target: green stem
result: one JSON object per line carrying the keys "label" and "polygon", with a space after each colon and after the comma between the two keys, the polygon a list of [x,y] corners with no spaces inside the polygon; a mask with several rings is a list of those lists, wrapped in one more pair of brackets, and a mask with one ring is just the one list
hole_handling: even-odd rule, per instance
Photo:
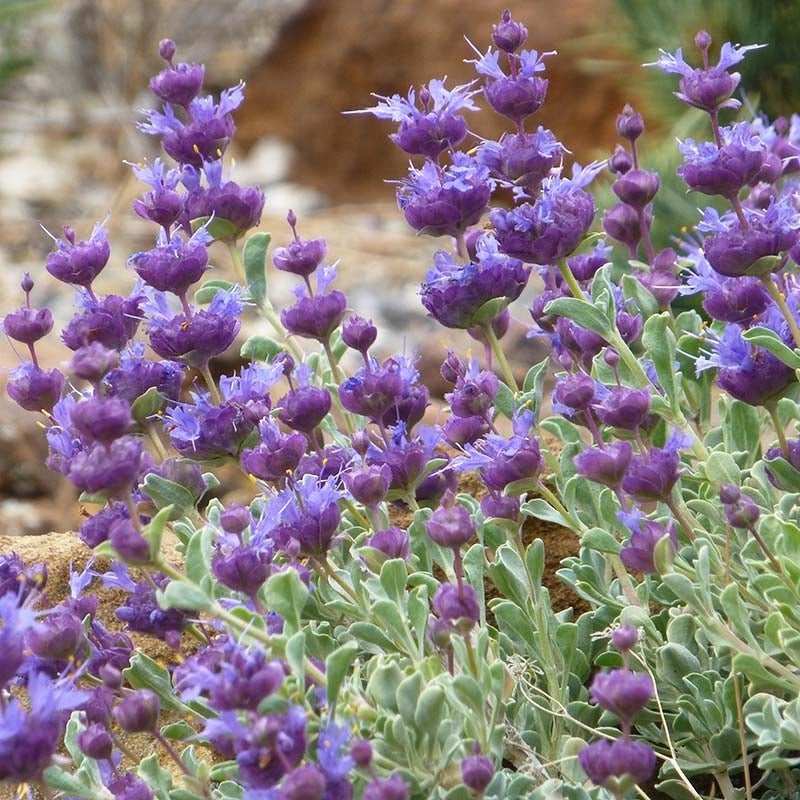
{"label": "green stem", "polygon": [[221,405],[222,400],[207,361],[198,368],[203,377],[207,387],[211,394],[214,405]]}
{"label": "green stem", "polygon": [[795,342],[795,346],[800,348],[800,327],[789,309],[784,296],[777,286],[769,273],[761,276],[762,282],[780,310],[786,320]]}
{"label": "green stem", "polygon": [[238,280],[245,288],[249,288],[249,286],[246,275],[240,252],[233,242],[226,242],[227,248]]}
{"label": "green stem", "polygon": [[568,264],[564,261],[560,261],[558,265],[559,272],[571,291],[573,297],[580,300],[585,298],[585,294],[578,283]]}
{"label": "green stem", "polygon": [[[281,657],[285,655],[279,641],[275,640],[270,634],[237,617],[222,607],[217,601],[209,606],[208,613],[212,616],[224,622],[240,634],[249,636],[277,653]],[[156,563],[157,568],[170,578],[197,586],[194,582],[189,580],[187,576],[160,557]],[[326,675],[306,657],[304,667],[306,675],[316,684],[323,687],[327,685]]]}
{"label": "green stem", "polygon": [[507,384],[516,394],[519,390],[514,374],[491,324],[491,321],[483,325],[484,333],[490,345],[491,349],[499,364],[505,380]]}
{"label": "green stem", "polygon": [[568,523],[573,532],[577,534],[585,532],[587,530],[586,526],[574,517],[566,508],[556,495],[548,488],[543,483],[539,482],[535,488],[564,518]]}
{"label": "green stem", "polygon": [[694,533],[694,527],[700,527],[698,522],[688,510],[683,509],[671,495],[664,501],[686,533],[690,541],[694,541],[696,537]]}
{"label": "green stem", "polygon": [[774,427],[780,448],[784,458],[790,461],[790,456],[784,428],[780,420],[777,410],[776,404],[770,402],[766,407]]}

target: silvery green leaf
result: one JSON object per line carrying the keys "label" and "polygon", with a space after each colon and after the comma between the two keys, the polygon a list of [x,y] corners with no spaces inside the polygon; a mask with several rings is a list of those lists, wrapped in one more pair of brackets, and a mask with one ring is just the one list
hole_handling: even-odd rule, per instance
{"label": "silvery green leaf", "polygon": [[142,760],[139,765],[137,771],[138,776],[144,780],[159,799],[160,800],[168,800],[170,791],[173,785],[172,777],[169,771],[160,766],[158,754],[154,753]]}
{"label": "silvery green leaf", "polygon": [[418,672],[414,672],[404,678],[397,687],[397,709],[404,721],[409,725],[414,725],[414,715],[419,704],[419,700],[423,687],[423,682],[422,675]]}
{"label": "silvery green leaf", "polygon": [[755,326],[742,332],[742,336],[747,342],[764,348],[792,369],[800,369],[800,353],[788,347],[774,330],[760,326]]}
{"label": "silvery green leaf", "polygon": [[244,246],[242,258],[246,277],[251,298],[261,307],[267,296],[266,257],[271,238],[270,234],[263,232],[256,232],[249,237]]}
{"label": "silvery green leaf", "polygon": [[233,285],[230,281],[218,279],[213,279],[205,281],[195,292],[195,305],[203,305],[211,302],[219,291],[230,291]]}
{"label": "silvery green leaf", "polygon": [[404,604],[404,600],[405,588],[408,575],[405,559],[389,559],[382,564],[380,571],[380,583],[387,597],[401,608]]}
{"label": "silvery green leaf", "polygon": [[670,315],[666,312],[649,317],[645,323],[642,335],[642,341],[646,350],[652,361],[661,387],[664,391],[665,397],[672,401],[673,408],[677,406],[679,401],[679,378],[675,371],[676,351],[676,343],[675,336],[668,324]]}
{"label": "silvery green leaf", "polygon": [[336,702],[341,685],[358,652],[358,647],[355,641],[349,641],[342,645],[327,657],[325,663],[326,667],[325,671],[327,683],[326,688],[327,703],[330,708],[335,708]]}
{"label": "silvery green leaf", "polygon": [[284,620],[289,635],[298,631],[301,626],[301,612],[308,599],[309,592],[296,570],[290,567],[269,577],[265,585],[264,593],[267,606],[278,613]]}
{"label": "silvery green leaf", "polygon": [[131,407],[132,416],[137,422],[141,423],[156,414],[166,406],[166,399],[161,395],[156,387],[150,387],[147,391],[135,399]]}
{"label": "silvery green leaf", "polygon": [[249,361],[268,362],[284,349],[280,343],[269,337],[262,335],[252,335],[242,345],[240,351],[240,357]]}
{"label": "silvery green leaf", "polygon": [[392,662],[380,664],[372,674],[367,685],[367,691],[380,707],[396,712],[398,708],[397,701],[397,688],[403,679],[403,674],[396,662]]}
{"label": "silvery green leaf", "polygon": [[649,290],[634,276],[629,274],[622,275],[622,286],[625,297],[633,299],[639,311],[645,319],[658,313],[659,306],[657,300]]}
{"label": "silvery green leaf", "polygon": [[499,382],[498,390],[494,399],[494,406],[497,411],[508,419],[512,419],[517,406],[514,393],[503,381]]}
{"label": "silvery green leaf", "polygon": [[128,684],[134,689],[145,688],[149,689],[157,695],[165,708],[174,709],[180,709],[185,707],[175,696],[168,670],[140,651],[136,651],[131,659],[129,667],[123,670],[123,675]]}
{"label": "silvery green leaf", "polygon": [[581,535],[581,545],[601,552],[618,553],[621,548],[621,544],[615,536],[607,530],[599,528],[591,528]]}
{"label": "silvery green leaf", "polygon": [[545,500],[540,498],[535,498],[524,503],[521,508],[522,512],[529,516],[554,523],[566,528],[571,528],[570,522],[556,509]]}
{"label": "silvery green leaf", "polygon": [[163,591],[156,592],[156,596],[160,606],[165,609],[176,608],[193,611],[201,611],[209,609],[213,601],[195,584],[178,580],[172,580]]}
{"label": "silvery green leaf", "polygon": [[168,506],[173,506],[171,517],[173,520],[185,515],[193,510],[197,501],[190,491],[183,486],[151,472],[147,474],[143,484],[143,489],[153,501],[157,509],[161,510]]}
{"label": "silvery green leaf", "polygon": [[553,300],[546,305],[544,313],[565,317],[580,326],[596,333],[606,338],[613,329],[613,325],[602,310],[585,300],[564,297]]}
{"label": "silvery green leaf", "polygon": [[444,690],[439,684],[433,684],[424,688],[419,696],[414,713],[414,723],[419,730],[424,732],[435,739],[437,735],[446,706],[446,695]]}

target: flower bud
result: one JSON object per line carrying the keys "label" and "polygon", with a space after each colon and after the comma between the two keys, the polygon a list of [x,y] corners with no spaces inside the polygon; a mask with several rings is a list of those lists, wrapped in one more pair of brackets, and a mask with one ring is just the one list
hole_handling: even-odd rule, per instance
{"label": "flower bud", "polygon": [[220,514],[220,525],[224,531],[238,535],[242,533],[251,522],[251,515],[249,509],[241,504],[233,503]]}
{"label": "flower bud", "polygon": [[77,741],[79,747],[82,753],[88,757],[95,760],[102,760],[109,759],[112,754],[114,745],[112,737],[104,725],[98,723],[94,723],[78,734]]}
{"label": "flower bud", "polygon": [[492,760],[489,756],[481,755],[478,746],[476,745],[474,754],[463,759],[460,766],[463,783],[470,789],[478,795],[482,795],[491,781],[494,775],[494,765]]}
{"label": "flower bud", "polygon": [[493,26],[492,42],[500,49],[507,53],[513,53],[520,48],[527,38],[528,32],[526,26],[511,19],[510,11],[507,8],[503,13],[499,24]]}
{"label": "flower bud", "polygon": [[625,653],[632,649],[639,640],[639,635],[637,629],[630,624],[626,623],[615,629],[611,635],[611,639],[614,646],[620,653]]}
{"label": "flower bud", "polygon": [[627,103],[623,109],[622,113],[617,117],[616,124],[618,134],[623,138],[633,143],[644,131],[644,124],[642,116],[637,112]]}
{"label": "flower bud", "polygon": [[168,62],[171,62],[176,52],[176,44],[172,39],[166,38],[159,41],[159,54],[161,58]]}
{"label": "flower bud", "polygon": [[140,689],[131,693],[118,703],[113,713],[115,718],[121,729],[127,733],[151,732],[155,729],[160,711],[160,702],[158,696],[149,689]]}
{"label": "flower bud", "polygon": [[342,327],[342,339],[349,347],[359,352],[364,356],[375,341],[377,337],[377,329],[371,321],[357,315],[353,315],[345,321]]}
{"label": "flower bud", "polygon": [[357,766],[365,768],[370,765],[372,758],[372,747],[369,741],[364,739],[359,739],[351,747],[350,755]]}
{"label": "flower bud", "polygon": [[429,520],[425,524],[426,531],[433,541],[445,548],[459,548],[473,538],[476,533],[476,526],[471,514],[467,509],[460,505],[455,504],[454,497],[449,493],[444,496],[443,503],[433,513]]}

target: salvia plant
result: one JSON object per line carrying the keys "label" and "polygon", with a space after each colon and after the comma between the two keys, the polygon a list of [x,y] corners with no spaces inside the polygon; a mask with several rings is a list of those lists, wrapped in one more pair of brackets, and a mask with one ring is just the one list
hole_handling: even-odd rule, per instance
{"label": "salvia plant", "polygon": [[[473,45],[476,81],[449,89],[440,79],[362,110],[395,126],[391,138],[413,161],[396,188],[399,207],[413,229],[443,242],[419,290],[429,316],[474,338],[480,360],[447,352],[440,372],[451,388],[437,417],[412,356],[378,357],[374,323],[350,311],[323,242],[289,211],[290,243],[271,252],[258,224],[265,196],[230,179],[223,164],[243,86],[206,96],[203,66],[177,62],[172,40],[160,43],[166,68],[149,83],[162,108],[146,112],[140,129],[159,138],[168,159],[132,166],[147,188],[133,210],[156,231],[154,246],[127,259],[138,279],[129,296],[99,295],[93,284],[111,257],[103,224],[85,238],[66,226],[44,264],[50,274],[75,288],[77,311],[60,336],[72,355],[65,372],[39,362],[36,343],[54,327],[50,310],[36,308],[34,279],[23,277],[24,306],[4,317],[4,332],[28,358],[9,376],[8,393],[21,407],[44,416],[51,468],[69,478],[93,512],[76,533],[94,555],[71,575],[69,597],[47,599],[46,568],[7,553],[0,561],[0,781],[25,790],[95,800],[404,800],[412,798],[785,798],[797,796],[800,773],[800,433],[800,336],[796,266],[800,261],[800,120],[737,119],[738,66],[754,46],[715,45],[702,30],[691,52],[661,53],[654,65],[675,76],[678,99],[708,115],[707,141],[681,140],[681,177],[697,202],[718,201],[676,231],[675,247],[655,252],[649,236],[661,182],[640,148],[645,121],[628,106],[616,120],[621,143],[607,161],[578,166],[554,133],[530,122],[547,97],[546,54],[528,48],[528,29],[505,11],[486,50]],[[543,286],[528,309],[530,335],[550,341],[551,356],[522,370],[503,353],[511,310],[536,270]],[[553,608],[543,581],[545,548],[535,521],[557,523],[576,546],[558,574],[581,598],[580,611]],[[209,500],[221,466],[252,479],[248,505]],[[242,368],[219,377],[212,362],[236,343],[244,314],[264,327],[241,344]],[[274,267],[298,278],[294,304],[277,311],[271,303],[267,274]],[[471,131],[479,103],[508,120],[510,129],[495,142]],[[609,172],[616,203],[599,215],[589,185]],[[118,590],[117,627],[97,613],[99,583]],[[169,667],[133,644],[132,633],[176,653]],[[227,250],[238,280],[206,278]],[[150,737],[149,755],[139,762],[126,737]],[[694,310],[672,311],[683,294],[695,298]]]}

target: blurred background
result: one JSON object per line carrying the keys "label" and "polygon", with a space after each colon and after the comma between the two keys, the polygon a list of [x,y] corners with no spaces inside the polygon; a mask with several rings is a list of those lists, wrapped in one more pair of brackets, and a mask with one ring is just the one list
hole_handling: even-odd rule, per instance
{"label": "blurred background", "polygon": [[[34,303],[51,306],[62,325],[73,311],[73,297],[44,272],[43,261],[52,244],[39,223],[58,236],[65,223],[85,238],[95,222],[108,216],[113,258],[98,288],[127,294],[134,280],[125,263],[130,253],[151,247],[155,231],[132,214],[129,204],[142,191],[124,162],[156,157],[155,140],[136,132],[137,110],[153,103],[146,81],[163,66],[157,53],[159,39],[171,36],[178,44],[177,60],[207,63],[207,90],[215,92],[245,79],[246,101],[236,116],[238,131],[226,161],[235,160],[234,179],[262,186],[268,196],[262,229],[273,232],[277,245],[287,241],[286,211],[297,211],[300,235],[328,237],[330,258],[339,260],[340,286],[347,292],[351,307],[381,325],[384,352],[422,350],[422,370],[433,381],[448,344],[464,351],[471,341],[461,332],[449,334],[430,325],[415,293],[439,241],[413,236],[396,210],[391,180],[403,176],[409,160],[388,141],[390,126],[369,116],[342,116],[342,112],[375,104],[370,94],[406,93],[409,87],[447,74],[450,86],[474,78],[466,37],[484,52],[506,1],[475,0],[0,0],[0,315],[20,304],[19,280],[26,269],[35,277]],[[693,35],[704,26],[714,37],[713,54],[722,42],[768,42],[770,47],[749,54],[742,71],[747,94],[746,113],[789,114],[800,105],[795,51],[800,35],[800,2],[775,0],[518,0],[510,10],[529,27],[528,48],[559,53],[547,60],[548,100],[531,122],[551,128],[580,163],[610,155],[616,142],[615,118],[627,101],[644,114],[648,129],[640,147],[644,166],[661,170],[665,183],[655,205],[661,246],[694,214],[695,202],[671,179],[676,163],[674,136],[707,136],[703,115],[684,108],[672,95],[676,80],[640,65],[680,46],[694,64]],[[55,503],[36,501],[56,492],[53,476],[42,469],[41,436],[29,436],[32,421],[3,398],[0,408],[0,526],[20,534],[66,527]],[[512,346],[521,366],[542,356],[519,324]],[[472,115],[473,133],[494,138],[504,130],[502,121]],[[7,341],[0,346],[0,385],[19,358]],[[42,359],[55,366],[69,357],[52,333]],[[279,306],[293,285],[286,274],[272,275],[272,290]],[[214,265],[227,269],[221,250]]]}

